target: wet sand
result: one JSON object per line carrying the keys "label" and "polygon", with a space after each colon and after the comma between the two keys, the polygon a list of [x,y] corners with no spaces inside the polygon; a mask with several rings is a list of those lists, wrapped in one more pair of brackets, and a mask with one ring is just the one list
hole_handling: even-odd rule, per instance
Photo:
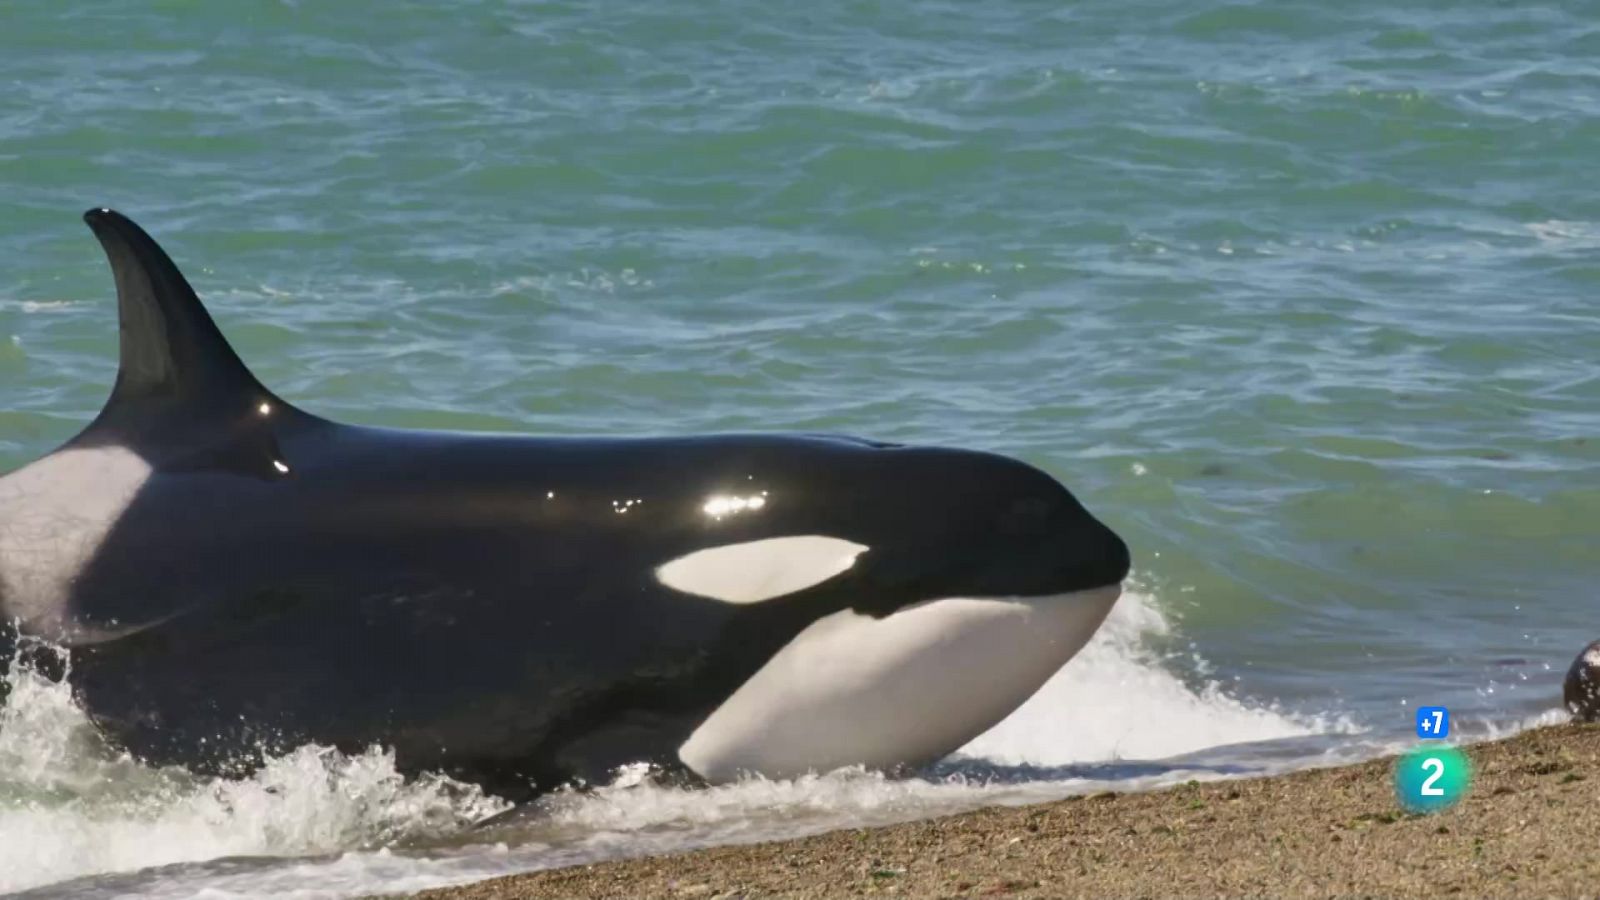
{"label": "wet sand", "polygon": [[837,831],[807,838],[529,873],[423,894],[441,900],[504,898],[812,898],[869,895],[924,897],[1063,897],[1331,896],[1600,897],[1600,724],[1539,728],[1513,738],[1466,748],[1476,771],[1471,791],[1454,809],[1427,816],[1406,815],[1394,803],[1391,759],[1275,777],[1184,785],[1150,793],[1093,795],[1034,806],[985,809],[966,814],[881,828]]}

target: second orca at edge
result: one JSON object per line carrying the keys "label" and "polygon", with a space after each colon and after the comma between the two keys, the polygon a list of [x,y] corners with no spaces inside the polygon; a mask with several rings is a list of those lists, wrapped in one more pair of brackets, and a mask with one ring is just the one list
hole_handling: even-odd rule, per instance
{"label": "second orca at edge", "polygon": [[636,439],[535,437],[394,430],[338,424],[295,408],[262,386],[241,363],[168,255],[131,220],[103,208],[84,214],[112,264],[121,321],[119,376],[101,414],[59,450],[0,478],[1,657],[30,637],[67,649],[73,692],[103,734],[143,760],[231,774],[308,741],[349,751],[390,746],[403,772],[440,771],[519,800],[573,779],[604,781],[617,766],[640,761],[685,768],[713,782],[750,772],[779,778],[855,764],[883,769],[932,762],[1012,713],[1088,641],[1114,603],[1130,566],[1127,546],[1051,477],[1019,461],[986,453],[818,436],[744,434]]}

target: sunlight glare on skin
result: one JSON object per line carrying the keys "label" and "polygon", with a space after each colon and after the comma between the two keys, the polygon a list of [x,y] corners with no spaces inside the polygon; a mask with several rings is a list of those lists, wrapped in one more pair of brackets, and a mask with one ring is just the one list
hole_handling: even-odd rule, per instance
{"label": "sunlight glare on skin", "polygon": [[729,515],[747,511],[759,511],[767,504],[767,492],[763,491],[759,494],[746,497],[734,495],[713,495],[707,499],[702,508],[706,514],[719,519]]}

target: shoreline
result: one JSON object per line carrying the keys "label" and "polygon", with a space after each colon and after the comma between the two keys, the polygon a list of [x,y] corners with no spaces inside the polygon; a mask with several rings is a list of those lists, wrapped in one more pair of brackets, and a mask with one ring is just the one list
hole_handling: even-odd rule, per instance
{"label": "shoreline", "polygon": [[1429,816],[1406,815],[1394,802],[1392,758],[1263,777],[1191,783],[1148,792],[1094,794],[1023,807],[991,807],[951,816],[881,827],[841,830],[800,838],[530,872],[416,894],[430,900],[605,897],[800,898],[871,895],[926,897],[1287,896],[1596,896],[1600,873],[1600,727],[1573,723],[1533,729],[1510,738],[1460,747],[1474,764],[1474,784],[1457,807]]}

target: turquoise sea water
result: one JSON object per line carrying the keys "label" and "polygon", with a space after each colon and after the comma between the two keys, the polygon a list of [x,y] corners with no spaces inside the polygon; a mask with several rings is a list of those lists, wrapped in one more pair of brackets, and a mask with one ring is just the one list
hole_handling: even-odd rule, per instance
{"label": "turquoise sea water", "polygon": [[[336,419],[409,426],[575,433],[825,430],[992,449],[1024,457],[1059,477],[1133,545],[1140,587],[1093,671],[1062,673],[1121,701],[1121,713],[1042,704],[975,756],[1049,766],[1200,752],[1213,745],[1280,737],[1259,755],[1305,763],[1406,730],[1415,704],[1448,704],[1470,735],[1515,728],[1558,706],[1561,671],[1600,630],[1600,298],[1600,17],[1584,4],[1384,3],[684,3],[24,3],[0,10],[0,470],[20,465],[73,434],[100,407],[116,368],[110,276],[78,213],[98,204],[128,212],[166,243],[256,374],[286,397]],[[370,852],[388,840],[370,817],[303,842],[239,839],[240,820],[220,818],[212,845],[181,829],[185,851],[71,861],[107,839],[84,822],[169,818],[122,797],[128,810],[0,770],[0,842],[68,861],[5,880],[0,891],[104,871],[217,856]],[[590,855],[637,851],[631,826],[584,806],[557,837],[509,838],[515,868],[570,859],[526,850],[605,832]],[[870,780],[815,787],[861,818],[943,809],[860,799],[912,788]],[[698,822],[711,798],[654,794],[651,829]],[[87,763],[43,737],[22,746],[16,695],[5,720],[15,757]],[[349,891],[396,883],[386,869]],[[684,826],[691,842],[734,838]]]}

